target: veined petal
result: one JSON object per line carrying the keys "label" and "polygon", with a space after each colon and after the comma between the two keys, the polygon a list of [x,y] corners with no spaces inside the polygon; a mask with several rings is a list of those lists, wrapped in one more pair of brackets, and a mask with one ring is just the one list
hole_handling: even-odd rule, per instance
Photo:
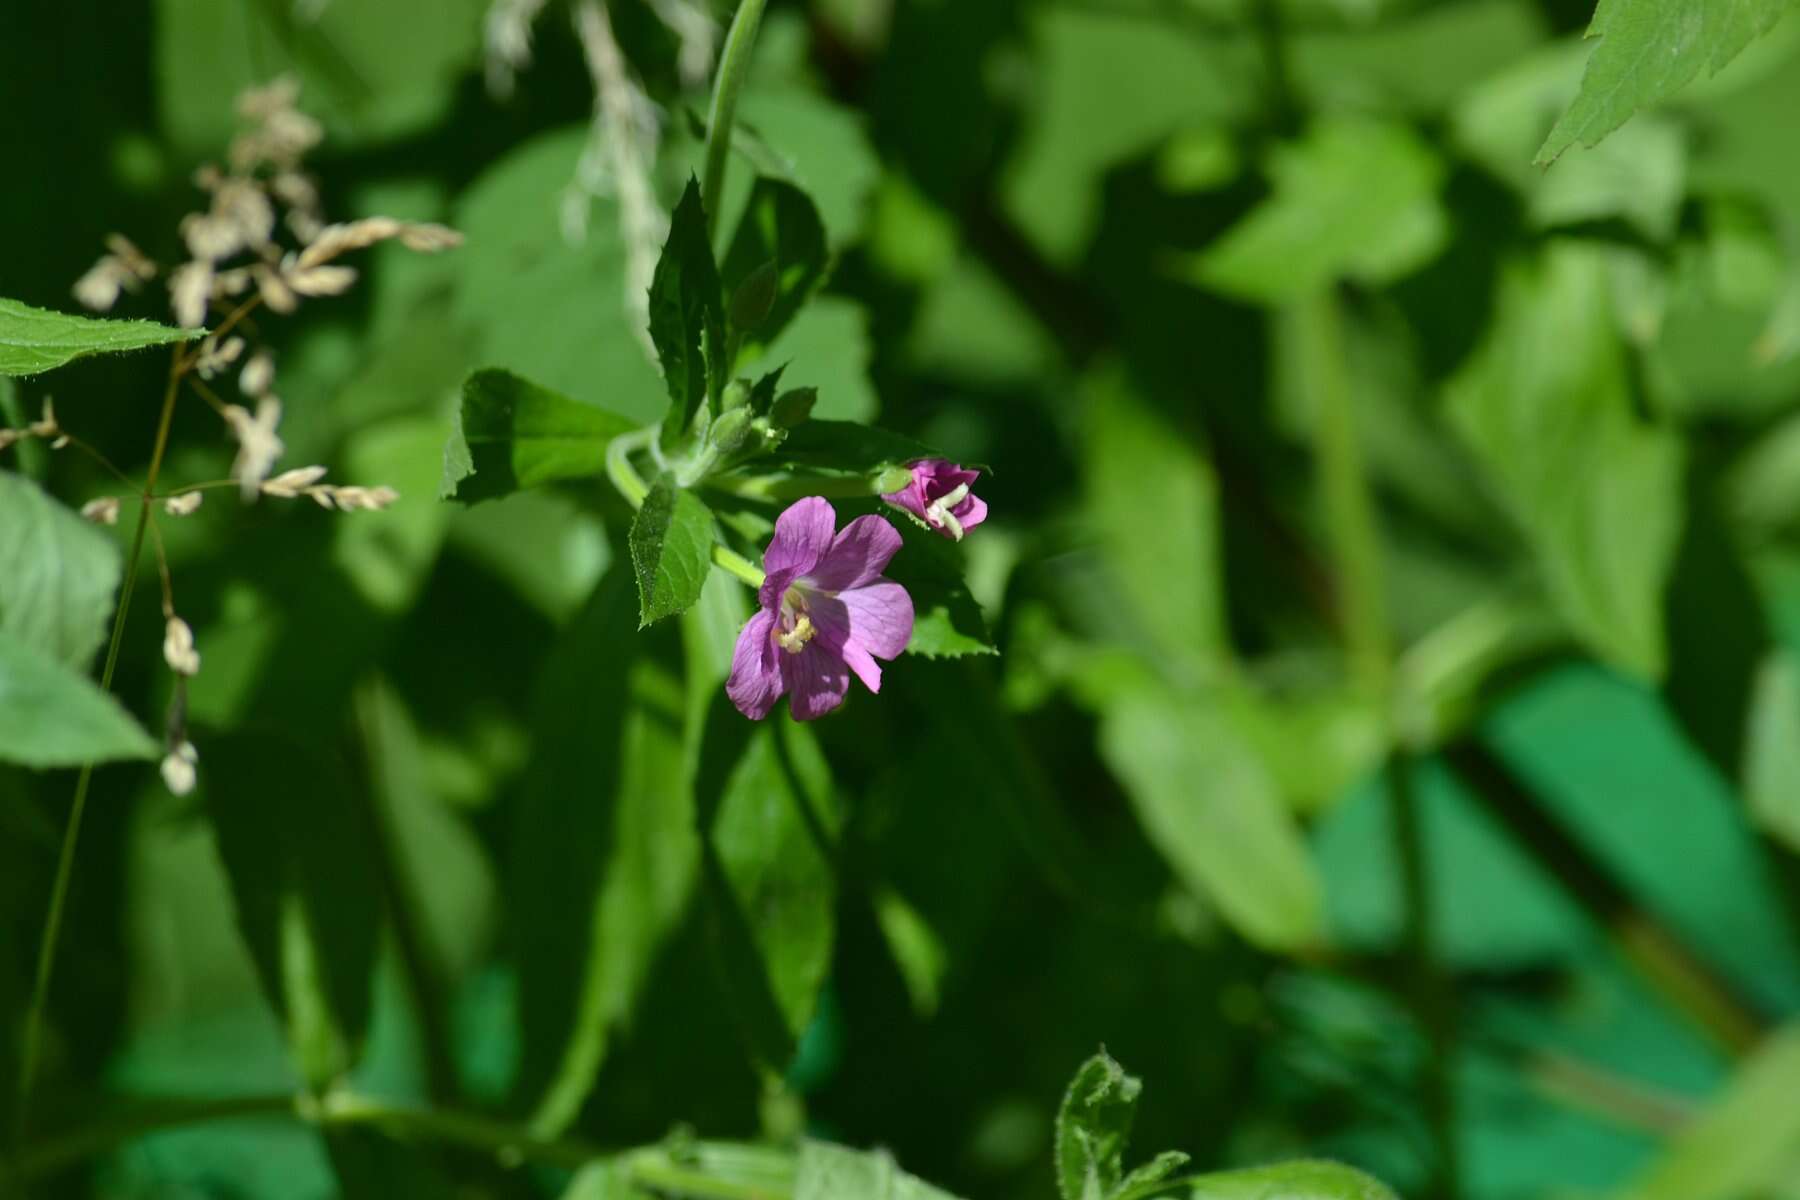
{"label": "veined petal", "polygon": [[831,547],[836,526],[835,512],[829,502],[821,497],[805,497],[791,505],[777,518],[772,539],[763,556],[763,567],[768,574],[791,571],[801,575],[811,572]]}
{"label": "veined petal", "polygon": [[809,613],[819,632],[818,644],[841,657],[871,691],[878,691],[881,675],[874,658],[892,659],[903,653],[911,637],[914,621],[914,606],[903,585],[881,577],[867,585],[832,597],[817,596],[809,602]]}
{"label": "veined petal", "polygon": [[799,721],[813,720],[838,707],[848,693],[849,671],[845,663],[815,641],[806,645],[798,654],[779,653],[779,662],[782,681],[789,694],[792,715]]}
{"label": "veined petal", "polygon": [[978,497],[971,495],[962,504],[952,511],[965,531],[969,530],[982,523],[988,514],[988,506],[985,501]]}
{"label": "veined petal", "polygon": [[785,689],[786,684],[779,658],[784,656],[772,639],[775,615],[765,609],[754,614],[742,628],[735,645],[730,673],[726,685],[727,695],[740,712],[755,721],[767,716]]}
{"label": "veined petal", "polygon": [[837,592],[858,588],[878,577],[902,545],[900,534],[885,518],[875,515],[865,515],[852,521],[837,534],[829,549],[808,575],[810,585],[821,591]]}

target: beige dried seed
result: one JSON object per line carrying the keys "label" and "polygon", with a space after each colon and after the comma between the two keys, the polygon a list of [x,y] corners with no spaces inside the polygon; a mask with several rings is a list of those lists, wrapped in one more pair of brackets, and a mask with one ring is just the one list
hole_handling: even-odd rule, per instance
{"label": "beige dried seed", "polygon": [[327,472],[327,467],[315,465],[290,470],[267,480],[261,486],[262,494],[286,498],[296,498],[319,481]]}
{"label": "beige dried seed", "polygon": [[286,449],[276,431],[281,418],[282,406],[278,397],[271,394],[260,397],[254,418],[242,406],[228,405],[224,411],[224,418],[239,442],[240,448],[231,468],[231,475],[239,484],[246,499],[253,497],[260,488],[274,463]]}
{"label": "beige dried seed", "polygon": [[107,312],[113,307],[131,275],[115,257],[108,255],[102,257],[77,280],[72,290],[73,295],[84,308],[96,312]]}
{"label": "beige dried seed", "polygon": [[184,739],[175,746],[161,761],[160,772],[166,787],[176,796],[185,796],[191,792],[197,780],[197,753],[192,744]]}
{"label": "beige dried seed", "polygon": [[190,626],[178,616],[170,616],[166,621],[163,649],[165,661],[172,671],[181,676],[190,677],[197,675],[201,661]]}
{"label": "beige dried seed", "polygon": [[239,375],[239,389],[245,396],[260,397],[268,392],[273,383],[274,369],[273,359],[267,349],[258,349],[246,363]]}
{"label": "beige dried seed", "polygon": [[293,313],[297,306],[297,300],[293,291],[277,272],[262,264],[258,264],[250,269],[262,300],[272,311],[283,314]]}
{"label": "beige dried seed", "polygon": [[101,497],[89,501],[80,509],[80,516],[84,519],[97,524],[109,526],[117,525],[121,504],[119,497]]}
{"label": "beige dried seed", "polygon": [[296,294],[312,297],[338,295],[344,293],[355,283],[358,274],[354,268],[340,265],[323,265],[304,269],[284,269],[284,281]]}
{"label": "beige dried seed", "polygon": [[189,491],[167,497],[163,502],[163,507],[168,516],[183,517],[190,515],[201,507],[204,497],[201,491]]}
{"label": "beige dried seed", "polygon": [[204,324],[213,276],[211,263],[203,261],[193,261],[176,268],[169,280],[172,308],[179,325],[188,328],[198,328]]}

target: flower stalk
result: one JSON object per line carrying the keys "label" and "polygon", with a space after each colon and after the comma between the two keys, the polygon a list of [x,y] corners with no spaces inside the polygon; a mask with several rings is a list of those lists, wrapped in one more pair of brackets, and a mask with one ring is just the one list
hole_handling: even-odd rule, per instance
{"label": "flower stalk", "polygon": [[705,161],[701,195],[710,237],[716,232],[738,96],[748,72],[751,53],[765,5],[765,0],[742,0],[735,14],[723,48],[708,116]]}

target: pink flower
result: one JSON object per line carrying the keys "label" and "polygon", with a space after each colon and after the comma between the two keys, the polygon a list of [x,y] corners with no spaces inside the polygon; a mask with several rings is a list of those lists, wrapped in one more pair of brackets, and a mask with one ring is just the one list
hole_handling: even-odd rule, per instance
{"label": "pink flower", "polygon": [[947,537],[960,541],[965,532],[984,521],[988,511],[986,503],[971,493],[970,488],[979,476],[980,471],[963,467],[943,459],[927,459],[910,464],[911,478],[902,488],[881,495],[887,502],[906,511],[923,524]]}
{"label": "pink flower", "polygon": [[904,651],[911,637],[914,619],[912,599],[901,585],[880,575],[901,545],[900,535],[886,519],[872,515],[859,517],[834,534],[836,519],[832,506],[821,497],[807,497],[792,505],[777,518],[774,535],[762,559],[767,576],[759,591],[760,610],[747,621],[738,638],[725,691],[737,708],[752,720],[766,717],[782,694],[791,694],[790,707],[795,720],[812,720],[836,708],[847,694],[851,672],[872,692],[880,691],[881,671],[875,658],[892,659]]}

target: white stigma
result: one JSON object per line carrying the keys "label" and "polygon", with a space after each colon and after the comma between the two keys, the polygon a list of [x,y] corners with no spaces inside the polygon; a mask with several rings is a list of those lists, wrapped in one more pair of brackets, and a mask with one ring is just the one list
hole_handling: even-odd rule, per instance
{"label": "white stigma", "polygon": [[935,526],[949,532],[953,540],[960,541],[964,533],[962,525],[951,510],[961,503],[970,494],[967,483],[959,485],[930,504],[926,511],[927,518]]}

